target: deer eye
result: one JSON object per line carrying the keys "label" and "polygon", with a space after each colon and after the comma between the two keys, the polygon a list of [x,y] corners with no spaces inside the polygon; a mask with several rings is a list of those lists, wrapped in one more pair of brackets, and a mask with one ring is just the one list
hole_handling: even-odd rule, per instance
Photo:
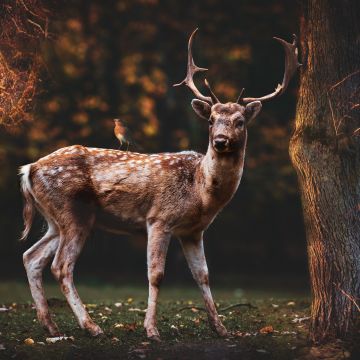
{"label": "deer eye", "polygon": [[210,117],[208,121],[208,122],[211,127],[214,123],[214,119]]}
{"label": "deer eye", "polygon": [[244,120],[240,119],[237,121],[237,125],[236,126],[240,128],[244,126]]}

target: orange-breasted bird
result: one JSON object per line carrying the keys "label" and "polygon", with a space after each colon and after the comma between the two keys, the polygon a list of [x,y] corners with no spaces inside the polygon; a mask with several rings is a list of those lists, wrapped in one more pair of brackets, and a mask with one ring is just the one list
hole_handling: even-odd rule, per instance
{"label": "orange-breasted bird", "polygon": [[115,126],[114,127],[114,133],[117,139],[119,140],[121,146],[124,142],[127,142],[125,135],[126,133],[126,129],[122,123],[119,119],[114,119]]}

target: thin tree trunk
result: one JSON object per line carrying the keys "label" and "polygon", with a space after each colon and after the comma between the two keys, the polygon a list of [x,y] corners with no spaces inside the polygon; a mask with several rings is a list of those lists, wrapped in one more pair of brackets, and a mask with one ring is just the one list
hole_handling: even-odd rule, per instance
{"label": "thin tree trunk", "polygon": [[360,286],[360,135],[357,130],[360,126],[360,92],[360,13],[358,0],[339,1],[333,0],[304,0],[301,22],[301,40],[303,69],[301,76],[300,93],[297,109],[295,130],[290,143],[290,155],[297,172],[300,185],[307,237],[308,255],[313,299],[311,310],[312,318],[310,332],[312,340],[320,342],[333,337],[344,337],[353,330],[359,310]]}

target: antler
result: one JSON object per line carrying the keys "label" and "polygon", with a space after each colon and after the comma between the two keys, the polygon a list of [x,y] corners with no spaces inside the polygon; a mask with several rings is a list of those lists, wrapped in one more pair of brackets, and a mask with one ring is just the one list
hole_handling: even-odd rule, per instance
{"label": "antler", "polygon": [[298,67],[302,66],[298,61],[297,37],[293,33],[293,42],[289,43],[284,40],[280,38],[275,37],[273,38],[283,45],[285,53],[285,70],[283,79],[282,84],[278,84],[274,92],[259,98],[243,98],[239,97],[237,102],[245,104],[249,103],[253,101],[266,101],[274,98],[284,93],[288,86],[290,80],[296,71]]}
{"label": "antler", "polygon": [[188,55],[187,74],[185,79],[181,82],[172,86],[179,86],[183,84],[189,87],[198,99],[205,101],[211,104],[217,103],[219,101],[211,89],[209,83],[205,79],[205,84],[210,92],[210,97],[204,95],[199,91],[194,83],[193,79],[194,73],[206,71],[209,69],[199,67],[195,65],[192,55],[192,44],[194,36],[198,30],[198,28],[196,28],[191,35],[189,39],[188,46]]}

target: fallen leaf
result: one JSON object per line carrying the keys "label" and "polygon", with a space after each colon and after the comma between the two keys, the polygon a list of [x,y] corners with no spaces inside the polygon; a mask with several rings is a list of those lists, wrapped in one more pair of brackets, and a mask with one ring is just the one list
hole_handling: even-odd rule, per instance
{"label": "fallen leaf", "polygon": [[277,304],[271,304],[273,308],[279,308],[279,305]]}
{"label": "fallen leaf", "polygon": [[0,350],[6,350],[5,346],[2,344],[0,344]]}
{"label": "fallen leaf", "polygon": [[117,323],[113,326],[116,328],[124,328],[124,324],[120,323]]}
{"label": "fallen leaf", "polygon": [[287,306],[294,306],[297,304],[293,301],[289,301],[287,304]]}
{"label": "fallen leaf", "polygon": [[147,310],[148,309],[133,308],[129,308],[128,311],[133,312],[146,312]]}
{"label": "fallen leaf", "polygon": [[116,337],[112,337],[111,340],[113,342],[119,342],[120,340]]}
{"label": "fallen leaf", "polygon": [[129,323],[124,325],[124,327],[127,331],[131,331],[132,332],[136,330],[136,324],[135,322],[133,323]]}
{"label": "fallen leaf", "polygon": [[257,349],[255,350],[259,353],[269,353],[264,349]]}
{"label": "fallen leaf", "polygon": [[266,326],[260,329],[259,332],[262,334],[270,334],[274,332],[274,330],[273,326],[269,325],[270,326]]}
{"label": "fallen leaf", "polygon": [[292,318],[292,323],[301,323],[305,321],[310,319],[310,316],[306,317],[301,317],[303,318],[299,317],[295,317],[293,320]]}
{"label": "fallen leaf", "polygon": [[120,307],[124,305],[120,302],[117,302],[113,305],[116,307]]}
{"label": "fallen leaf", "polygon": [[9,311],[9,309],[5,307],[0,307],[0,312],[5,312]]}
{"label": "fallen leaf", "polygon": [[28,345],[34,345],[35,342],[34,341],[32,338],[26,338],[24,341],[25,344]]}
{"label": "fallen leaf", "polygon": [[233,336],[238,337],[243,337],[245,333],[240,331],[235,331],[233,334]]}
{"label": "fallen leaf", "polygon": [[192,307],[191,310],[193,313],[196,313],[200,311],[196,308]]}
{"label": "fallen leaf", "polygon": [[298,334],[294,331],[283,331],[282,330],[281,335],[295,335]]}
{"label": "fallen leaf", "polygon": [[85,304],[86,308],[96,308],[97,306],[97,304]]}
{"label": "fallen leaf", "polygon": [[50,337],[46,338],[46,343],[51,344],[53,344],[59,341],[68,340],[74,341],[75,340],[73,336],[68,337],[66,336],[59,336],[57,337]]}

